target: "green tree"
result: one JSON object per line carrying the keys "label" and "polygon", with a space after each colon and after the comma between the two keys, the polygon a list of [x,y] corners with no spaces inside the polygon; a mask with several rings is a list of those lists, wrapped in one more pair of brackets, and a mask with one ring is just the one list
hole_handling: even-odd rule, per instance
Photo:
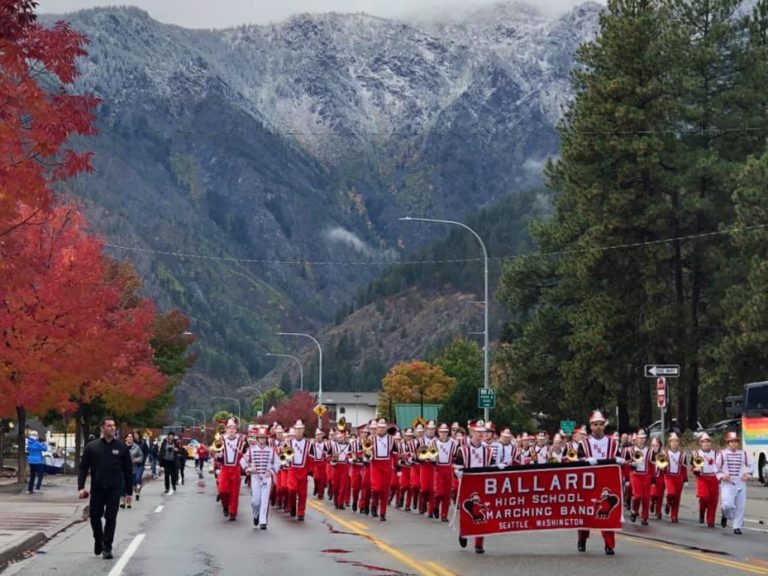
{"label": "green tree", "polygon": [[475,342],[462,337],[457,337],[446,347],[439,354],[433,361],[437,365],[442,367],[446,375],[456,380],[456,385],[445,401],[439,415],[440,420],[449,423],[455,421],[463,425],[469,420],[477,417],[478,412],[477,403],[477,390],[483,386],[483,354],[479,345]]}

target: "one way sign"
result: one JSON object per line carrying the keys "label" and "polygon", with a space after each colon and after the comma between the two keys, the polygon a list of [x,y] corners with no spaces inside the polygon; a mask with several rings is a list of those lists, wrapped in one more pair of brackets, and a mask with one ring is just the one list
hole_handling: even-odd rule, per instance
{"label": "one way sign", "polygon": [[679,377],[680,373],[680,365],[644,365],[644,377],[655,378],[662,376],[669,377]]}

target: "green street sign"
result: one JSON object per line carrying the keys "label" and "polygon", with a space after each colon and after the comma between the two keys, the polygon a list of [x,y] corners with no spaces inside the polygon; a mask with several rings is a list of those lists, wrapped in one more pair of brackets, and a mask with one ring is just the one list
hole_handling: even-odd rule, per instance
{"label": "green street sign", "polygon": [[496,390],[491,388],[486,389],[481,387],[478,391],[478,408],[483,409],[496,409]]}
{"label": "green street sign", "polygon": [[572,420],[561,420],[560,423],[560,429],[567,435],[572,435],[576,425],[576,421]]}

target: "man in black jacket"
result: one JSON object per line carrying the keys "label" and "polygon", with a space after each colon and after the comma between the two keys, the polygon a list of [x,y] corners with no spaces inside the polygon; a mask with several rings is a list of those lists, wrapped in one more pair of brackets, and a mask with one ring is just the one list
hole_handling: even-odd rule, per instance
{"label": "man in black jacket", "polygon": [[[79,497],[83,499],[89,497],[89,492],[85,488],[86,477],[91,473],[90,508],[90,518],[94,539],[94,553],[106,559],[113,559],[112,549],[119,503],[124,485],[127,502],[131,502],[133,491],[133,474],[130,453],[127,447],[115,437],[116,427],[114,417],[104,417],[101,426],[101,438],[91,441],[86,445],[81,459],[78,480]],[[103,529],[101,519],[103,515],[105,522]]]}

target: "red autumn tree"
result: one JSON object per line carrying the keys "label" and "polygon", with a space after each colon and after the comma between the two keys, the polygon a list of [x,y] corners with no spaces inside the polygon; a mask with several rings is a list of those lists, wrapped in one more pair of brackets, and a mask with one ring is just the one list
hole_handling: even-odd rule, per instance
{"label": "red autumn tree", "polygon": [[[294,425],[297,420],[302,420],[306,427],[305,434],[312,438],[317,427],[318,419],[313,410],[317,400],[308,392],[295,392],[289,399],[277,405],[266,414],[261,417],[256,419],[256,423],[267,424],[271,425],[275,422],[279,422],[286,430]],[[323,416],[322,423],[323,428],[327,433],[329,424],[329,416],[327,414]]]}
{"label": "red autumn tree", "polygon": [[[34,11],[36,3],[30,0],[0,0],[0,237],[8,235],[15,227],[24,225],[25,219],[19,217],[22,206],[28,207],[27,217],[31,218],[52,205],[51,185],[90,168],[91,153],[79,153],[65,145],[72,134],[91,135],[95,133],[93,126],[94,111],[99,101],[94,96],[66,94],[65,89],[77,77],[76,58],[85,55],[86,37],[63,22],[57,22],[50,30],[37,23]],[[43,77],[47,80],[45,89],[38,79]],[[5,246],[12,241],[4,237]]]}

